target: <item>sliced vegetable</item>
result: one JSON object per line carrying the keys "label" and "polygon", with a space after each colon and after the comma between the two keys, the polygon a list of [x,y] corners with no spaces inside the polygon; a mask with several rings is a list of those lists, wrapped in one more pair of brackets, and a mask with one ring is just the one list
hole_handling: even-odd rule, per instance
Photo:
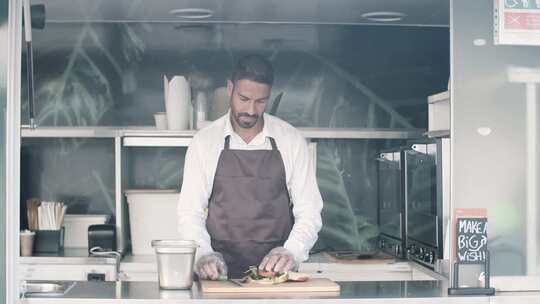
{"label": "sliced vegetable", "polygon": [[288,281],[293,281],[300,282],[307,281],[310,277],[306,274],[289,271],[290,272],[279,273],[268,271],[261,270],[254,266],[250,266],[246,272],[246,276],[242,279],[246,283],[271,284],[277,284],[282,283]]}
{"label": "sliced vegetable", "polygon": [[307,274],[296,272],[291,272],[293,271],[289,272],[288,273],[288,280],[291,281],[300,282],[304,282],[309,280],[309,276]]}
{"label": "sliced vegetable", "polygon": [[258,274],[263,277],[272,277],[276,275],[276,272],[271,271],[267,271],[260,269],[258,269]]}

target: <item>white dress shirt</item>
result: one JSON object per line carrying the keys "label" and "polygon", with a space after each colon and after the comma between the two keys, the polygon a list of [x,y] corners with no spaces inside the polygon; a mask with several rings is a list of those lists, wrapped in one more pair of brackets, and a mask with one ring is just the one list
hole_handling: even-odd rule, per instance
{"label": "white dress shirt", "polygon": [[306,261],[309,251],[317,240],[317,235],[322,226],[321,213],[323,202],[316,181],[315,170],[306,141],[299,131],[285,121],[265,113],[263,131],[246,144],[231,126],[230,112],[198,132],[193,138],[188,149],[185,159],[183,182],[178,205],[178,222],[180,235],[184,239],[197,241],[200,246],[197,250],[197,259],[202,255],[213,252],[209,234],[206,228],[207,209],[212,190],[214,178],[220,154],[224,147],[224,138],[230,134],[230,149],[254,150],[271,149],[271,144],[267,136],[274,138],[283,160],[285,169],[287,186],[293,206],[292,210],[295,221],[291,232],[284,245],[295,257],[297,262]]}

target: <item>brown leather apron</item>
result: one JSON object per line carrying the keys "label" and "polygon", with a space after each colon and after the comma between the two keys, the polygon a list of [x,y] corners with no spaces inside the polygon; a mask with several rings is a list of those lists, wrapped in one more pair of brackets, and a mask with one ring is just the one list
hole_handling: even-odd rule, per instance
{"label": "brown leather apron", "polygon": [[272,146],[272,150],[231,150],[229,146],[230,136],[226,136],[224,149],[220,154],[208,207],[208,215],[206,226],[210,236],[213,250],[222,253],[228,268],[228,274],[230,278],[241,278],[249,266],[258,266],[265,255],[274,247],[283,246],[289,235],[294,222],[289,195],[286,184],[286,177],[283,161],[274,139],[268,136]]}

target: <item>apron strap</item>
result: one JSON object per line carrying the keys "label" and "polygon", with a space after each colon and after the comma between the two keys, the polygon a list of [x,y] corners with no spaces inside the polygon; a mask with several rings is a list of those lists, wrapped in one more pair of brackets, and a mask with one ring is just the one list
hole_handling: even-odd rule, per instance
{"label": "apron strap", "polygon": [[273,151],[277,151],[278,150],[277,147],[276,143],[274,139],[275,138],[269,137],[268,137],[270,141],[272,148]]}
{"label": "apron strap", "polygon": [[225,150],[229,150],[230,148],[230,135],[228,135],[225,137],[225,141],[224,148]]}

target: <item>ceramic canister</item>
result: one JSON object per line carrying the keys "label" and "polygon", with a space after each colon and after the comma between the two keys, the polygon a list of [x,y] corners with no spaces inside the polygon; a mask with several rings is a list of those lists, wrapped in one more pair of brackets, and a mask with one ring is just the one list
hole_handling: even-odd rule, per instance
{"label": "ceramic canister", "polygon": [[165,101],[168,126],[169,130],[184,130],[189,128],[189,122],[191,107],[191,96],[189,83],[184,76],[174,76],[168,84],[168,88],[166,87],[167,96]]}

